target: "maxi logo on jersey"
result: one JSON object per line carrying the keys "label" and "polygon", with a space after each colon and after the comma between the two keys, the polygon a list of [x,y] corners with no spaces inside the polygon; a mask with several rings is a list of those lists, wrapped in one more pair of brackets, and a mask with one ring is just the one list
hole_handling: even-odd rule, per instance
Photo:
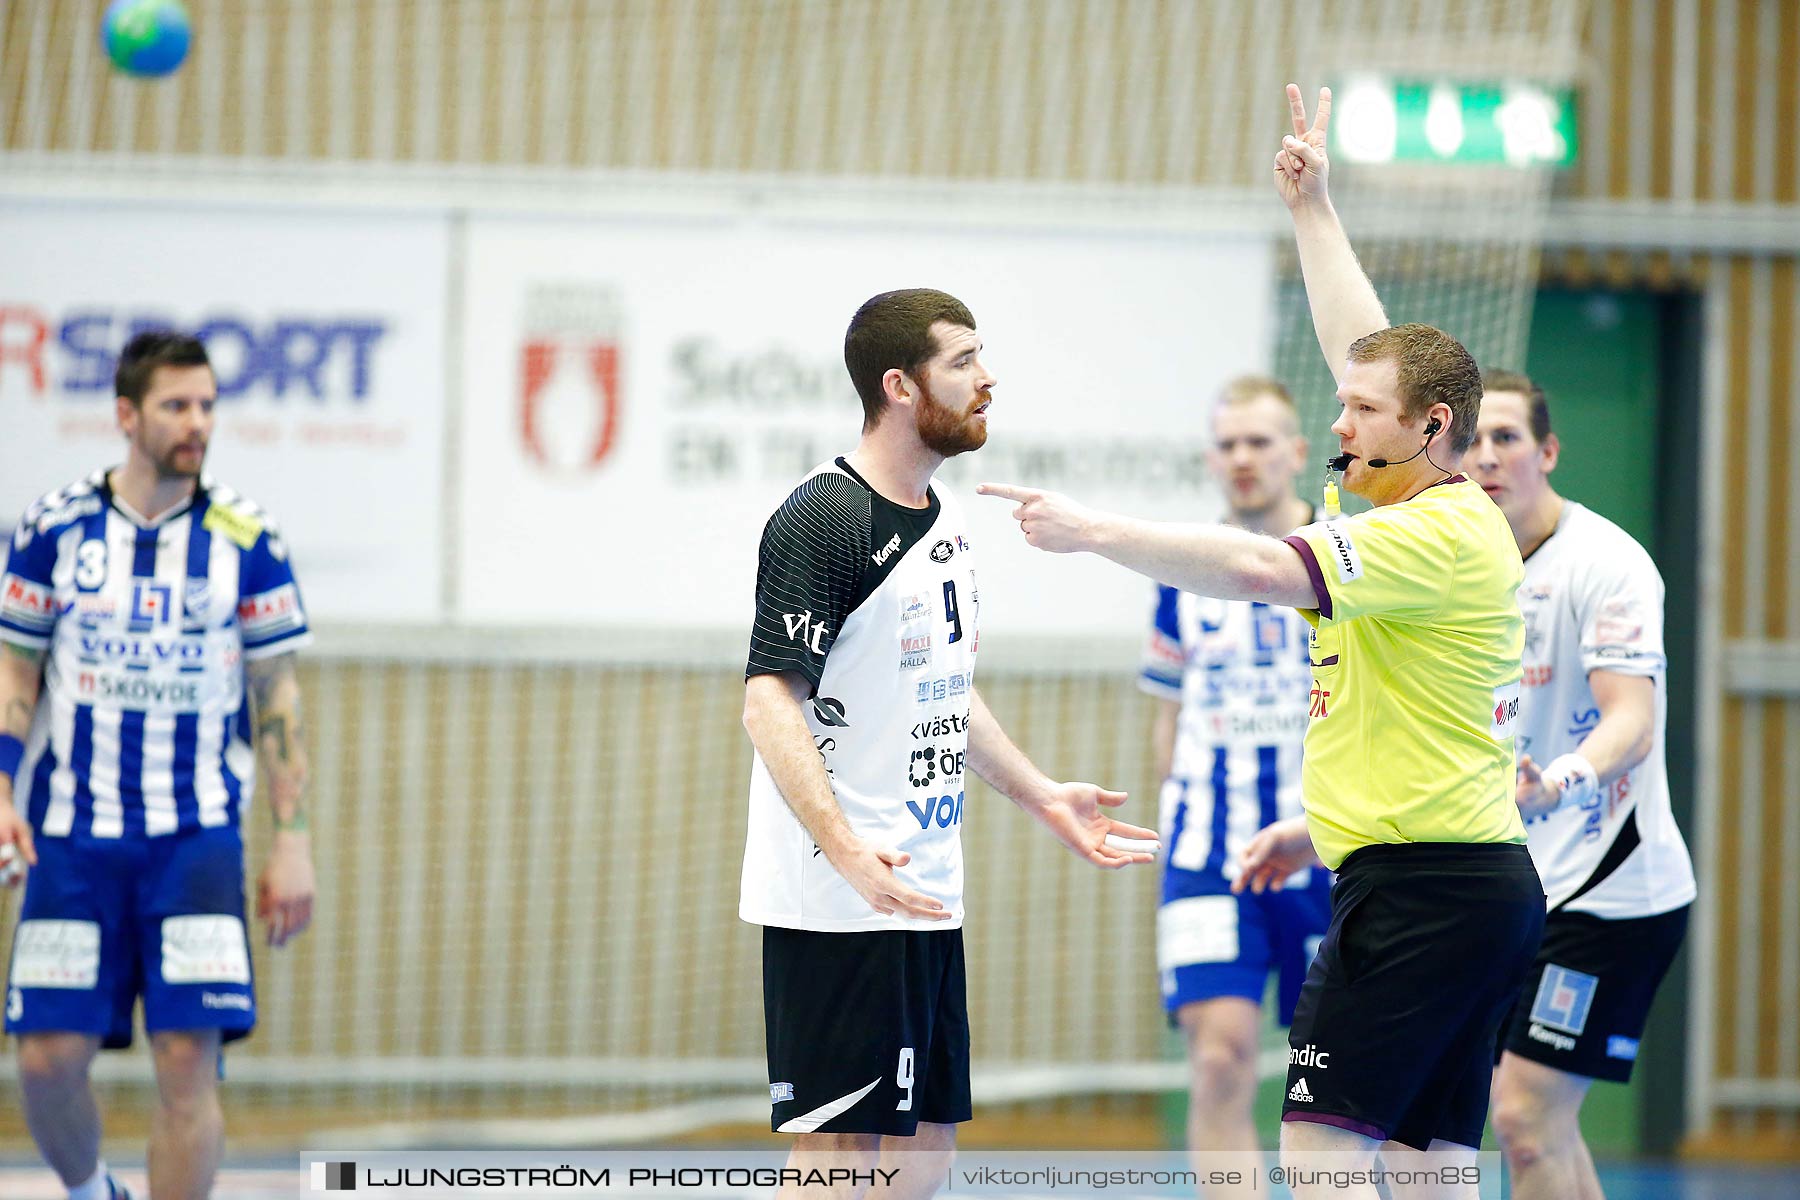
{"label": "maxi logo on jersey", "polygon": [[28,626],[49,626],[59,614],[56,600],[52,590],[10,575],[5,578],[5,590],[0,595],[0,615]]}
{"label": "maxi logo on jersey", "polygon": [[376,356],[390,331],[387,320],[369,315],[253,314],[228,310],[209,314],[197,321],[183,321],[168,313],[122,311],[103,304],[81,306],[59,313],[0,299],[0,389],[21,378],[31,396],[41,398],[53,390],[74,399],[108,400],[113,396],[114,370],[120,349],[135,333],[170,328],[189,330],[207,345],[221,399],[228,400],[256,393],[276,402],[297,398],[320,402],[343,398],[359,405],[369,402]]}
{"label": "maxi logo on jersey", "polygon": [[930,665],[932,639],[928,633],[901,637],[899,671],[911,671],[926,668]]}

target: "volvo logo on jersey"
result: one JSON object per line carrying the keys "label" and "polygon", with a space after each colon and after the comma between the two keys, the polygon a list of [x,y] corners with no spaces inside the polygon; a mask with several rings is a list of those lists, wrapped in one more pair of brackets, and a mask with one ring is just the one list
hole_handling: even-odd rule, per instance
{"label": "volvo logo on jersey", "polygon": [[617,445],[622,413],[620,323],[620,303],[615,289],[602,285],[558,283],[528,285],[524,299],[524,333],[519,356],[519,434],[527,457],[544,470],[559,475],[583,474],[599,468]]}

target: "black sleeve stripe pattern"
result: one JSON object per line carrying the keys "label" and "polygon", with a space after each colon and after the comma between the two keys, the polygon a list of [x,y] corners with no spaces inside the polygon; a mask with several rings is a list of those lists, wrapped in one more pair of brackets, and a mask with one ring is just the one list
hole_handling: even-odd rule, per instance
{"label": "black sleeve stripe pattern", "polygon": [[816,687],[822,677],[826,657],[846,618],[866,596],[862,584],[872,551],[872,504],[869,492],[847,476],[827,470],[799,486],[766,523],[760,547],[754,623],[746,676],[797,670]]}

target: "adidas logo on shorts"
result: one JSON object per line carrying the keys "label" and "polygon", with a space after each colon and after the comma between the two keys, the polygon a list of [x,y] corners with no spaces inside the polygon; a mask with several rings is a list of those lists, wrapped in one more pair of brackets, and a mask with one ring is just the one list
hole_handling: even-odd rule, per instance
{"label": "adidas logo on shorts", "polygon": [[1288,1093],[1288,1099],[1293,1101],[1312,1102],[1314,1098],[1307,1087],[1304,1077],[1301,1077]]}

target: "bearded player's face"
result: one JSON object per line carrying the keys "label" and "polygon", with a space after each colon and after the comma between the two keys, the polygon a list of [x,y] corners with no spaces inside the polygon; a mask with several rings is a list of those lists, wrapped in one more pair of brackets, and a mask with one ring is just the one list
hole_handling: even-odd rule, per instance
{"label": "bearded player's face", "polygon": [[914,407],[916,429],[923,445],[946,458],[982,447],[987,437],[987,414],[996,380],[980,361],[981,342],[974,330],[940,321],[930,328],[939,349],[918,376],[920,395]]}
{"label": "bearded player's face", "polygon": [[135,404],[122,397],[118,400],[118,417],[134,456],[140,456],[152,466],[160,479],[190,479],[199,477],[214,425],[214,409],[217,387],[210,367],[163,365],[154,369],[142,400]]}

